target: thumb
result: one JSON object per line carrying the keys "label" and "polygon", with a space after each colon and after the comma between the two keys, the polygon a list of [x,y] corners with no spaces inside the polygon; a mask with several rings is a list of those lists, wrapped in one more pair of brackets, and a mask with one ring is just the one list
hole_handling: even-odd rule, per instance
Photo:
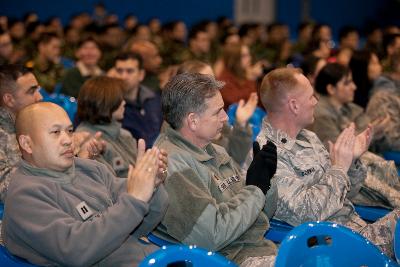
{"label": "thumb", "polygon": [[243,99],[240,99],[238,103],[238,108],[240,108],[244,106],[245,102]]}
{"label": "thumb", "polygon": [[260,150],[260,146],[258,142],[256,141],[254,142],[253,143],[253,157],[255,157],[258,153]]}

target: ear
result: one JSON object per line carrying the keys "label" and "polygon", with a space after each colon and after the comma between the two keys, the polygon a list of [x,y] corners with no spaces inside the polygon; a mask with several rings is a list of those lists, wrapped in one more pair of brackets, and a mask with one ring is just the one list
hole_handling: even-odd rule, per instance
{"label": "ear", "polygon": [[289,109],[291,112],[297,116],[299,114],[300,110],[299,111],[299,106],[296,99],[294,98],[290,98],[292,99],[289,99],[288,103]]}
{"label": "ear", "polygon": [[187,124],[190,130],[195,131],[198,127],[198,116],[197,114],[192,112],[191,114],[190,112],[186,118]]}
{"label": "ear", "polygon": [[335,94],[336,91],[334,86],[332,84],[328,84],[326,90],[327,88],[327,93],[331,96]]}
{"label": "ear", "polygon": [[5,93],[2,100],[4,104],[7,108],[12,109],[15,105],[15,100],[12,94],[10,93]]}
{"label": "ear", "polygon": [[27,135],[20,135],[18,138],[18,142],[22,150],[29,154],[32,154],[32,139]]}

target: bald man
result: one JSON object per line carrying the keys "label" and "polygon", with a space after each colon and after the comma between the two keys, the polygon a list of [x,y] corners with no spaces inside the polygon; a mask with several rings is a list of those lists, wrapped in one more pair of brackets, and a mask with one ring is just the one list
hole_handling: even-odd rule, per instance
{"label": "bald man", "polygon": [[42,102],[30,105],[20,111],[16,120],[16,132],[22,155],[22,160],[12,178],[5,204],[5,213],[3,223],[4,243],[10,252],[38,265],[87,266],[98,264],[102,266],[132,266],[137,264],[148,254],[154,251],[156,247],[138,239],[146,235],[160,222],[166,209],[168,200],[164,187],[155,176],[160,165],[158,148],[154,148],[145,152],[143,148],[137,148],[140,150],[135,168],[131,167],[127,178],[117,178],[112,175],[107,167],[98,162],[74,157],[72,135],[72,124],[64,110],[53,103]]}
{"label": "bald man", "polygon": [[335,143],[330,145],[330,152],[327,151],[322,143],[314,133],[304,129],[314,121],[314,111],[317,101],[312,87],[308,79],[296,69],[288,68],[280,68],[272,71],[265,76],[260,87],[260,94],[261,100],[268,113],[257,140],[261,147],[269,141],[276,145],[278,162],[276,173],[271,180],[271,185],[266,195],[268,203],[275,203],[277,207],[274,217],[295,226],[308,221],[330,221],[342,224],[360,233],[377,245],[389,256],[393,256],[392,241],[397,219],[400,213],[397,209],[374,224],[368,224],[358,216],[349,198],[357,194],[365,178],[366,170],[358,158],[367,150],[371,137],[371,129],[367,129],[356,137],[354,125],[351,125],[342,132]]}

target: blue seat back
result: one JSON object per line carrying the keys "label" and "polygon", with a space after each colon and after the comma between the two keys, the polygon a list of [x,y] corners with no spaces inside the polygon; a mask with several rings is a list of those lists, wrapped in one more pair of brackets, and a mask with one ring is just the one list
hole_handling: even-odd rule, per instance
{"label": "blue seat back", "polygon": [[232,267],[237,265],[227,259],[219,254],[195,247],[196,246],[172,245],[174,246],[163,247],[157,251],[149,255],[140,263],[139,267],[158,266],[166,266],[173,263],[180,262],[190,262],[193,267],[207,266],[220,267]]}
{"label": "blue seat back", "polygon": [[62,107],[67,113],[71,121],[73,122],[74,120],[75,115],[77,111],[77,102],[75,98],[74,97],[70,97],[62,94],[54,94],[56,93],[50,94],[45,91],[45,90],[41,89],[40,92],[42,94],[44,103],[45,102],[51,102],[56,104]]}
{"label": "blue seat back", "polygon": [[387,151],[383,153],[384,158],[387,160],[392,160],[396,163],[395,164],[399,166],[400,164],[400,151]]}
{"label": "blue seat back", "polygon": [[356,211],[362,219],[363,219],[370,222],[374,222],[388,214],[390,211],[389,209],[378,207],[374,207],[358,205],[355,205],[355,209]]}
{"label": "blue seat back", "polygon": [[[263,118],[266,116],[266,112],[260,108],[258,106],[249,120],[248,122],[253,132],[253,141],[255,140],[261,129],[262,123]],[[230,105],[228,109],[227,114],[229,118],[229,123],[232,127],[233,126],[236,120],[236,112],[238,105],[237,103]]]}
{"label": "blue seat back", "polygon": [[277,220],[275,219],[271,219],[270,222],[270,227],[264,236],[267,239],[272,241],[276,243],[280,243],[294,227],[282,221]]}
{"label": "blue seat back", "polygon": [[326,222],[309,222],[294,228],[286,237],[282,242],[278,252],[275,264],[276,267],[291,267],[302,266],[306,267],[325,266],[399,266],[395,262],[382,253],[374,244],[357,233],[343,226],[334,223]]}
{"label": "blue seat back", "polygon": [[0,266],[9,267],[35,267],[36,265],[31,264],[24,260],[18,257],[12,255],[4,246],[0,245]]}
{"label": "blue seat back", "polygon": [[174,243],[168,241],[160,238],[151,233],[150,232],[147,236],[148,240],[152,243],[160,247],[174,245]]}

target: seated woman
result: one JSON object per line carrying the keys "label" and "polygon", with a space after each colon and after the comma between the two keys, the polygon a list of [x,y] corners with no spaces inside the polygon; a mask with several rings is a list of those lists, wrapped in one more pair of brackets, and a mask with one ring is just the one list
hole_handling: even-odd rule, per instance
{"label": "seated woman", "polygon": [[[379,138],[388,120],[386,117],[370,122],[370,118],[366,115],[361,107],[353,103],[354,94],[356,87],[352,79],[352,74],[348,67],[335,63],[329,63],[321,70],[316,79],[315,85],[315,89],[320,96],[319,102],[315,110],[315,120],[311,128],[318,136],[328,149],[330,142],[334,143],[342,130],[346,128],[351,122],[355,123],[356,129],[359,133],[367,128],[371,127]],[[389,162],[378,156],[370,152],[366,152],[361,156],[361,160],[368,168],[368,173],[360,194],[356,195],[352,201],[357,204],[392,207],[400,207],[400,183],[396,168],[393,162]],[[371,137],[372,141],[375,138]],[[364,140],[368,142],[371,140]]]}
{"label": "seated woman", "polygon": [[88,80],[84,83],[79,93],[78,102],[78,108],[77,115],[80,123],[76,130],[90,132],[90,133],[103,132],[102,137],[106,144],[104,152],[96,159],[105,164],[119,177],[127,177],[129,166],[130,164],[134,165],[137,157],[137,142],[127,130],[121,128],[119,121],[123,118],[125,102],[123,98],[124,90],[124,84],[122,80],[103,76],[99,76]]}
{"label": "seated woman", "polygon": [[262,74],[262,67],[261,62],[251,66],[252,58],[248,46],[239,44],[234,44],[224,48],[223,57],[224,69],[220,75],[218,75],[217,79],[225,82],[225,86],[220,90],[225,104],[224,108],[227,109],[231,104],[239,102],[242,99],[248,99],[252,92],[257,92],[257,86],[256,81]]}

